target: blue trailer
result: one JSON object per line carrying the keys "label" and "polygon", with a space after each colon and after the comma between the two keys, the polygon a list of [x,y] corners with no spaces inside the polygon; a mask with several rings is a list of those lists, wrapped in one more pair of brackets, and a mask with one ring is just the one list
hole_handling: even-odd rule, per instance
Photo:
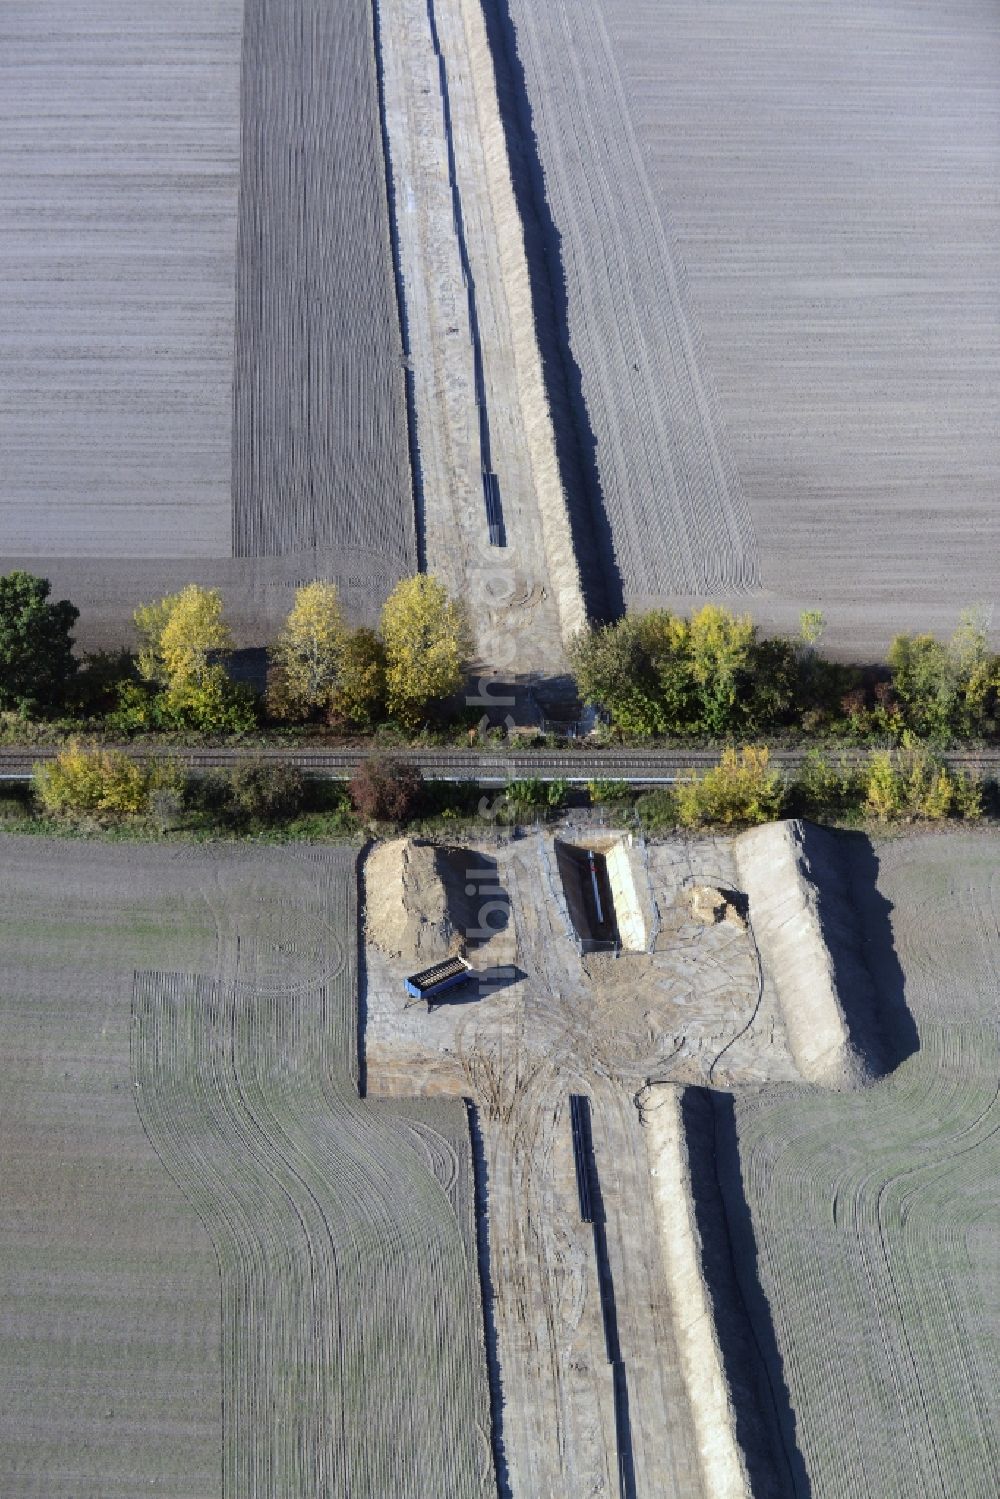
{"label": "blue trailer", "polygon": [[405,991],[411,998],[430,1002],[448,990],[466,981],[472,971],[471,966],[463,957],[456,955],[408,977],[404,981]]}

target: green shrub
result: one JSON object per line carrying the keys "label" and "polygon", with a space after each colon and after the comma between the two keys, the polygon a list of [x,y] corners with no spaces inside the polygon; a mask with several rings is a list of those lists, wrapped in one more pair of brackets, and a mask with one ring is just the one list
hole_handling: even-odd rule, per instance
{"label": "green shrub", "polygon": [[659,788],[639,795],[636,802],[636,814],[647,831],[654,833],[668,831],[676,827],[678,822],[677,797],[671,789]]}
{"label": "green shrub", "polygon": [[69,818],[91,816],[103,820],[118,820],[146,812],[155,791],[179,791],[183,785],[184,773],[170,761],[155,762],[151,765],[139,765],[119,751],[105,749],[73,740],[54,759],[35,765],[34,784],[37,798],[44,811],[53,816]]}
{"label": "green shrub", "polygon": [[383,717],[386,710],[386,659],[384,647],[376,632],[363,627],[347,632],[342,645],[337,686],[328,715],[328,722],[335,726],[346,724],[369,729]]}
{"label": "green shrub", "polygon": [[214,665],[204,669],[200,676],[178,680],[158,695],[154,712],[163,728],[171,730],[192,730],[215,733],[245,733],[253,729],[258,721],[257,701],[252,689],[244,683],[232,683],[222,666]]}
{"label": "green shrub", "polygon": [[1000,688],[1000,657],[990,651],[985,623],[977,611],[966,611],[951,639],[944,644],[928,634],[896,636],[891,645],[888,660],[893,673],[893,686],[906,726],[917,736],[942,744],[995,730]]}
{"label": "green shrub", "polygon": [[963,820],[976,821],[983,815],[986,789],[982,779],[967,771],[953,773],[953,813]]}
{"label": "green shrub", "polygon": [[890,751],[875,751],[869,758],[866,779],[865,811],[882,821],[888,821],[902,815],[903,793],[901,780],[895,768]]}
{"label": "green shrub", "polygon": [[767,730],[793,720],[800,667],[796,646],[786,639],[761,639],[749,616],[736,616],[716,605],[706,605],[687,619],[664,610],[634,616],[582,633],[570,645],[570,659],[583,700],[606,709],[619,732],[632,738],[666,734],[682,737],[714,736]]}
{"label": "green shrub", "polygon": [[145,733],[194,731],[206,733],[239,734],[251,731],[258,724],[258,704],[253,690],[245,684],[231,682],[222,666],[207,667],[199,678],[186,679],[166,688],[157,689],[149,683],[125,681],[118,689],[117,706],[107,715],[106,724],[111,732],[127,737]]}
{"label": "green shrub", "polygon": [[610,779],[595,779],[587,782],[587,790],[592,804],[596,805],[617,803],[629,800],[632,793],[630,782]]}
{"label": "green shrub", "polygon": [[117,710],[125,685],[138,685],[136,666],[132,654],[125,650],[113,651],[102,651],[86,654],[74,680],[71,699],[75,711],[86,717],[106,717]]}
{"label": "green shrub", "polygon": [[291,763],[266,759],[256,759],[237,763],[228,774],[228,812],[231,820],[240,825],[259,824],[267,825],[291,819],[301,811],[305,800],[305,782],[301,771]]}
{"label": "green shrub", "polygon": [[115,705],[106,715],[107,728],[113,733],[128,738],[163,727],[160,705],[161,695],[146,682],[123,681],[117,688]]}
{"label": "green shrub", "polygon": [[631,737],[646,737],[665,732],[664,712],[660,700],[660,688],[646,631],[638,617],[627,616],[622,620],[580,633],[570,645],[569,657],[583,701],[606,709],[618,731]]}
{"label": "green shrub", "polygon": [[973,820],[982,815],[983,789],[981,781],[967,773],[954,773],[924,744],[907,734],[900,750],[875,751],[870,755],[865,775],[865,811],[883,823],[901,819],[939,821],[952,816]]}
{"label": "green shrub", "polygon": [[185,794],[185,804],[188,810],[200,814],[210,822],[224,822],[228,820],[231,798],[230,776],[224,771],[214,771],[189,777]]}
{"label": "green shrub", "polygon": [[32,790],[28,785],[19,783],[13,784],[8,783],[0,787],[0,827],[11,829],[30,821],[32,813]]}
{"label": "green shrub", "polygon": [[678,785],[675,792],[678,818],[681,825],[690,828],[706,825],[750,825],[772,821],[781,815],[785,792],[781,773],[770,768],[768,747],[747,747],[739,751],[725,750],[717,767]]}
{"label": "green shrub", "polygon": [[537,778],[523,778],[509,781],[504,790],[505,799],[511,807],[526,809],[540,808],[547,805],[547,795],[545,783]]}
{"label": "green shrub", "polygon": [[842,755],[837,761],[830,760],[821,750],[814,749],[807,752],[797,775],[789,791],[789,805],[796,815],[816,818],[842,815],[858,807],[865,793],[864,775]]}

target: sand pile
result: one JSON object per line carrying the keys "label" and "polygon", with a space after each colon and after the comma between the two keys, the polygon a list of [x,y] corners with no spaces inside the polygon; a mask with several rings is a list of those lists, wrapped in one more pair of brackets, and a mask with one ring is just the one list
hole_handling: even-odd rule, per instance
{"label": "sand pile", "polygon": [[411,961],[434,961],[483,940],[482,910],[486,885],[483,856],[458,848],[444,848],[400,838],[380,845],[370,854],[365,867],[365,926],[367,940],[387,954]]}
{"label": "sand pile", "polygon": [[797,820],[757,828],[736,839],[735,852],[741,880],[750,900],[750,914],[766,978],[775,985],[795,1065],[807,1080],[836,1089],[852,1089],[873,1080],[879,1049],[874,989],[862,952],[862,940],[836,835]]}
{"label": "sand pile", "polygon": [[714,925],[724,921],[743,928],[746,924],[736,905],[726,892],[712,885],[698,884],[690,887],[687,893],[687,897],[692,916],[697,921],[706,925]]}

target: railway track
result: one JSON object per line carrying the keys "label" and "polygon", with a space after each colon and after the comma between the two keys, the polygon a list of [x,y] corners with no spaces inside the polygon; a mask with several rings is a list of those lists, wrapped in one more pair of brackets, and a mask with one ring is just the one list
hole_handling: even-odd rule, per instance
{"label": "railway track", "polygon": [[[386,749],[370,745],[335,748],[240,747],[192,748],[124,744],[117,747],[140,763],[169,756],[194,772],[220,771],[249,760],[272,760],[294,765],[310,776],[337,779],[349,776],[361,761],[390,753],[394,759],[416,765],[427,779],[473,781],[483,785],[501,785],[512,779],[529,777],[583,783],[593,779],[614,779],[650,785],[672,781],[688,772],[707,769],[718,762],[720,750],[670,748],[647,750],[570,749],[566,750],[512,750],[507,753],[444,749]],[[0,779],[25,779],[36,762],[54,757],[60,746],[0,747]],[[942,757],[951,769],[970,770],[990,778],[1000,778],[1000,749],[946,752]],[[771,755],[772,764],[790,774],[799,768],[807,751],[799,749],[775,749]],[[868,752],[853,748],[842,753],[849,763],[861,763]]]}

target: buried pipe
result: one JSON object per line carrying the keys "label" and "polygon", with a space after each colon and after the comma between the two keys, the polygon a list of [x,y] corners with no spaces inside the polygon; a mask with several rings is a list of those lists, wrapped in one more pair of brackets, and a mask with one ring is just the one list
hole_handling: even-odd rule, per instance
{"label": "buried pipe", "polygon": [[592,887],[593,896],[599,925],[603,926],[604,922],[603,906],[600,895],[594,850],[588,852],[588,863]]}

